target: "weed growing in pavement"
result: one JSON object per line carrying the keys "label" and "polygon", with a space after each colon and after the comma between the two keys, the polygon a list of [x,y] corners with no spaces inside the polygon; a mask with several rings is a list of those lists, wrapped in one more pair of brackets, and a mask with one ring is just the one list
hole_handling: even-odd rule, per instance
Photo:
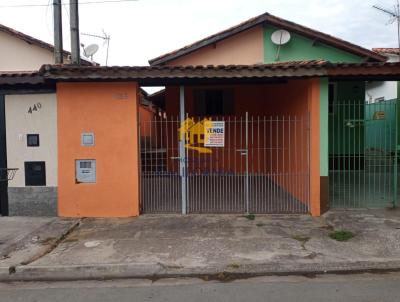
{"label": "weed growing in pavement", "polygon": [[355,236],[352,232],[345,230],[338,230],[340,231],[335,231],[329,234],[329,237],[334,240],[338,241],[343,242],[347,241],[351,239]]}

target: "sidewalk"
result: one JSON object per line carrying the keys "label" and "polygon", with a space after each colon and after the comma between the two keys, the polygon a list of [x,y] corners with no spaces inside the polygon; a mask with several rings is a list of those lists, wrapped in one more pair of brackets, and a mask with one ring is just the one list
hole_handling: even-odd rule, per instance
{"label": "sidewalk", "polygon": [[79,220],[52,218],[26,217],[0,217],[0,279],[8,279],[10,272],[13,272],[19,265],[26,265],[34,261],[52,250],[60,241],[65,236],[77,226]]}
{"label": "sidewalk", "polygon": [[[36,260],[15,267],[15,272],[2,278],[9,280],[61,280],[123,278],[156,278],[176,276],[201,276],[205,278],[223,278],[228,275],[241,276],[284,274],[315,274],[329,272],[360,272],[372,270],[400,270],[400,210],[355,210],[353,211],[332,211],[320,218],[294,215],[257,215],[254,220],[238,215],[195,215],[143,216],[132,219],[83,219],[79,225],[54,247]],[[335,230],[349,230],[356,236],[345,243],[334,240],[328,236]]]}

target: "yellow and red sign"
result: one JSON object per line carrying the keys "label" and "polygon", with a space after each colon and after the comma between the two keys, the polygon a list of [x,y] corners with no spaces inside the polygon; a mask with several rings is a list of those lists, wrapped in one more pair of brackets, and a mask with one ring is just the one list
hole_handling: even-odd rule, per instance
{"label": "yellow and red sign", "polygon": [[213,121],[210,119],[206,118],[196,123],[193,118],[187,118],[181,125],[179,129],[180,135],[180,139],[186,141],[185,148],[187,149],[196,151],[200,153],[207,153],[211,155],[212,151],[209,147],[224,147],[225,141],[225,123],[222,121]]}

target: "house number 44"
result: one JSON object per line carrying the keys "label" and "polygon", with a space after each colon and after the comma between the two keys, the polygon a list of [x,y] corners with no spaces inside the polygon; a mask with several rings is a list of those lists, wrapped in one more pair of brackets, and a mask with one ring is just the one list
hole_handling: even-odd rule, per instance
{"label": "house number 44", "polygon": [[31,114],[35,111],[39,111],[42,107],[41,103],[37,103],[32,106],[30,106],[27,112],[30,114]]}

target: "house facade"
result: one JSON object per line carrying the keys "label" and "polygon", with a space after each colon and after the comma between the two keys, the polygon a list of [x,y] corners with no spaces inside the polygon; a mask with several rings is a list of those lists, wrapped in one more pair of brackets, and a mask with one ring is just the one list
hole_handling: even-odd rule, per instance
{"label": "house facade", "polygon": [[[395,121],[396,101],[379,107],[367,106],[366,94],[371,93],[371,85],[386,86],[397,82],[371,81],[367,78],[339,80],[325,77],[305,81],[297,79],[280,83],[260,83],[249,85],[236,85],[220,87],[186,87],[185,112],[190,116],[217,115],[228,116],[243,116],[246,112],[256,119],[268,117],[309,118],[308,123],[316,122],[309,134],[309,141],[302,143],[305,154],[310,154],[310,160],[306,169],[309,173],[301,173],[300,180],[294,181],[303,186],[310,186],[310,191],[305,193],[311,205],[318,199],[320,208],[314,211],[321,213],[330,206],[343,207],[386,207],[397,198],[397,173],[395,167],[398,163],[389,156],[395,151],[395,133],[398,126]],[[383,53],[370,51],[336,38],[268,14],[264,14],[238,25],[172,52],[149,61],[152,66],[240,65],[273,64],[314,60],[324,60],[331,63],[361,64],[363,62],[383,62],[387,60]],[[293,193],[293,189],[289,188],[276,175],[297,173],[287,171],[290,162],[305,161],[291,157],[290,153],[280,158],[274,155],[272,162],[282,161],[271,175],[272,164],[263,172],[283,189]],[[167,86],[165,92],[165,106],[166,113],[173,116],[179,114],[179,87]],[[290,34],[290,40],[285,45],[278,45],[272,40],[273,34],[283,30]],[[312,117],[312,104],[309,99],[313,91],[319,95],[315,104],[317,113]],[[387,116],[382,120],[374,120],[375,112],[383,112]],[[212,103],[219,92],[221,105],[217,109]],[[291,129],[290,125],[282,125],[281,135],[288,135],[287,129]],[[260,131],[262,138],[258,143],[262,144],[271,137]],[[366,172],[367,166],[376,166],[380,172]],[[365,192],[366,186],[382,193],[375,194]],[[377,185],[372,185],[373,180],[380,177],[385,180]],[[270,146],[270,148],[285,149],[282,141],[279,146]],[[256,161],[266,161],[263,157],[253,158]],[[305,183],[303,178],[309,178],[311,182]],[[392,98],[397,99],[397,84],[396,91]],[[380,138],[374,138],[378,133],[382,133]],[[231,94],[229,103],[226,94]],[[260,169],[255,169],[253,174],[257,174]],[[289,180],[293,180],[291,175],[286,175]],[[264,199],[273,198],[267,194]],[[371,198],[366,197],[369,193]]]}
{"label": "house facade", "polygon": [[[57,215],[65,217],[127,217],[147,213],[309,213],[318,217],[330,207],[386,207],[397,203],[398,132],[386,126],[390,115],[397,119],[396,109],[387,112],[381,108],[366,109],[365,81],[397,80],[400,75],[398,63],[386,63],[386,58],[376,53],[333,37],[268,14],[264,14],[232,28],[150,61],[150,67],[127,67],[43,66],[38,73],[1,74],[0,81],[3,91],[22,89],[40,91],[53,88],[57,105],[38,106],[37,100],[23,106],[28,119],[45,110],[57,113],[51,123],[41,119],[44,124],[56,123],[55,132],[49,130],[43,141],[57,147],[55,152],[43,156],[49,161],[56,152],[57,178],[41,173],[42,163],[33,170],[35,183],[27,188],[27,169],[12,181],[17,186],[25,178],[24,190],[44,189],[37,182],[45,180],[57,187]],[[140,109],[140,87],[165,85],[165,90],[151,101],[158,107],[156,111]],[[27,128],[11,123],[16,140],[41,131],[33,121]],[[275,45],[270,37],[278,30],[288,31],[291,39],[284,45]],[[29,156],[52,149],[40,150],[42,140],[28,137],[40,145],[28,149]],[[36,203],[46,204],[45,198],[35,196]],[[27,156],[21,150],[19,163],[26,161]],[[378,143],[377,136],[386,138]]]}

